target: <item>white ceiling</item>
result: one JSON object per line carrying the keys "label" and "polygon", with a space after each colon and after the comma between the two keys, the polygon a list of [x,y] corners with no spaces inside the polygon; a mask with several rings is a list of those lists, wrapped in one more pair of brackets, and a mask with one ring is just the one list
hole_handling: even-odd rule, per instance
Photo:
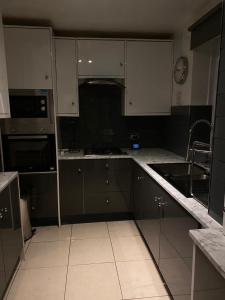
{"label": "white ceiling", "polygon": [[12,18],[33,20],[45,20],[52,25],[55,30],[85,32],[85,31],[116,32],[155,33],[170,32],[172,33],[178,31],[186,25],[189,20],[193,20],[211,2],[219,1],[207,0],[0,0],[2,12],[7,21]]}

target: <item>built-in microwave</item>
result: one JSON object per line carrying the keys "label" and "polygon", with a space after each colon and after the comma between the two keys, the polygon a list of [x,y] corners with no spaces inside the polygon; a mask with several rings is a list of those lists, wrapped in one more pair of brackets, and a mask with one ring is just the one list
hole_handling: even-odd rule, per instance
{"label": "built-in microwave", "polygon": [[17,171],[21,173],[40,172],[51,172],[56,170],[56,159],[55,136],[52,134],[48,135],[2,135],[3,150],[4,166],[4,171]]}
{"label": "built-in microwave", "polygon": [[50,133],[54,133],[54,105],[52,93],[52,90],[10,90],[9,93],[10,106],[11,118],[5,120],[4,124],[3,133],[6,134],[27,134]]}

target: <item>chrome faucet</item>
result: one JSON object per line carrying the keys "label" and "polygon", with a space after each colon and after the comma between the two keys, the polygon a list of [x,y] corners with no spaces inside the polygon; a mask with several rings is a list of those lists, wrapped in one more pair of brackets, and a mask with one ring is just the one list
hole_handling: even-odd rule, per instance
{"label": "chrome faucet", "polygon": [[[210,135],[211,135],[212,125],[208,120],[204,119],[200,119],[196,121],[192,124],[192,125],[189,130],[189,135],[187,151],[186,156],[186,161],[190,161],[191,142],[192,136],[193,131],[198,124],[205,124],[209,126],[210,130]],[[199,144],[197,145],[207,145],[204,143],[199,142],[195,142],[192,144],[197,143]],[[211,141],[210,141],[209,148],[210,153],[212,149],[211,148]],[[211,140],[211,136],[210,138],[210,140]]]}

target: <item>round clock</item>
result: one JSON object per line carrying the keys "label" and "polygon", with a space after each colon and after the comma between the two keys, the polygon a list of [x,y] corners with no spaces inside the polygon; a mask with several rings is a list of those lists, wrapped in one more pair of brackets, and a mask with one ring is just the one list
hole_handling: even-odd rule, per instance
{"label": "round clock", "polygon": [[186,81],[188,73],[188,61],[187,57],[182,56],[177,59],[174,69],[174,79],[177,84],[182,84]]}

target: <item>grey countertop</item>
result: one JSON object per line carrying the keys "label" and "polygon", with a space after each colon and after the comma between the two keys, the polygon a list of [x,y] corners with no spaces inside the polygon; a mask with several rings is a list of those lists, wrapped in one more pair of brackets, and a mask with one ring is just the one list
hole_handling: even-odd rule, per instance
{"label": "grey countertop", "polygon": [[0,193],[18,174],[17,172],[0,172]]}
{"label": "grey countertop", "polygon": [[166,150],[157,148],[144,148],[146,149],[136,150],[122,149],[127,152],[127,155],[93,155],[85,156],[82,150],[76,153],[67,153],[58,155],[60,160],[67,159],[98,159],[121,158],[131,158],[140,166],[165,190],[186,210],[201,224],[204,229],[190,231],[190,235],[193,241],[210,260],[224,278],[225,278],[225,237],[222,232],[223,232],[223,227],[208,214],[208,209],[193,198],[187,198],[182,194],[161,176],[146,164],[153,163],[163,163],[184,162],[184,158]]}
{"label": "grey countertop", "polygon": [[194,242],[200,249],[214,266],[221,275],[225,278],[225,236],[222,231],[216,230],[209,228],[208,229],[192,230],[190,231],[190,235]]}

